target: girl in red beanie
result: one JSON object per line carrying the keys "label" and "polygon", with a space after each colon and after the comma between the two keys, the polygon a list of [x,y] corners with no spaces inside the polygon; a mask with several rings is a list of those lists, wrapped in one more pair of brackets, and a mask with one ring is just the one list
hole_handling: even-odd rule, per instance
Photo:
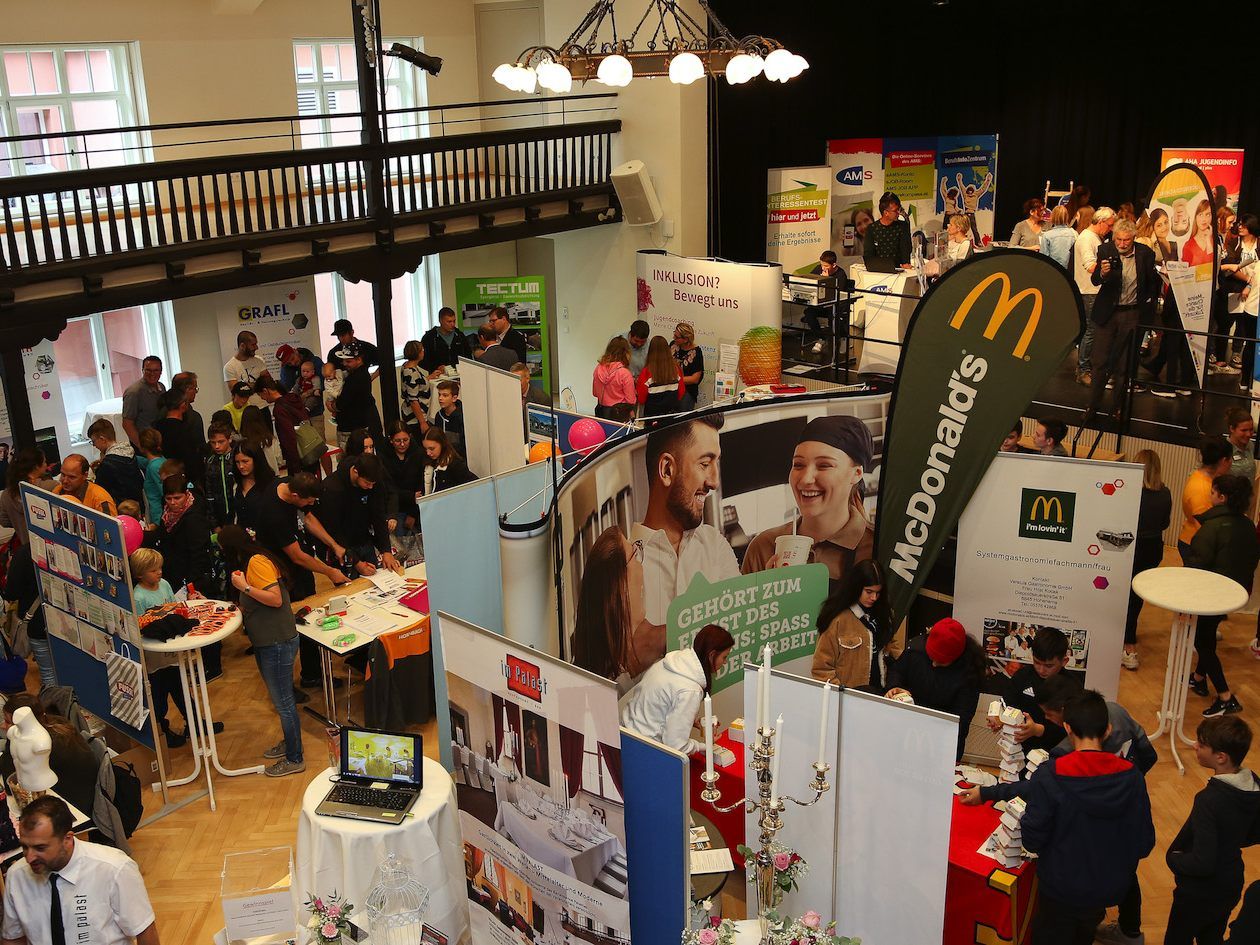
{"label": "girl in red beanie", "polygon": [[905,651],[888,672],[889,690],[887,696],[891,698],[905,691],[913,697],[915,704],[957,715],[959,720],[956,760],[961,759],[968,729],[977,707],[985,670],[985,656],[979,644],[968,636],[963,626],[952,618],[944,618],[932,626],[928,633],[917,637],[908,644]]}

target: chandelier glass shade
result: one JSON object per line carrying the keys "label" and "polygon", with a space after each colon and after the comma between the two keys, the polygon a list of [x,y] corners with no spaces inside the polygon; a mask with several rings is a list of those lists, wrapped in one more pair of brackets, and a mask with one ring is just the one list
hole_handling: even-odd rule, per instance
{"label": "chandelier glass shade", "polygon": [[493,78],[508,90],[531,93],[539,89],[558,94],[570,91],[574,82],[596,81],[613,88],[627,87],[634,77],[668,77],[674,84],[687,85],[707,76],[724,76],[729,84],[740,85],[763,75],[767,80],[784,83],[800,75],[808,66],[808,62],[775,40],[756,34],[737,39],[714,13],[706,0],[698,0],[709,21],[708,29],[679,6],[679,0],[650,0],[629,36],[618,30],[616,0],[598,0],[575,30],[558,46],[533,46],[523,50],[514,63],[504,63],[494,70]]}

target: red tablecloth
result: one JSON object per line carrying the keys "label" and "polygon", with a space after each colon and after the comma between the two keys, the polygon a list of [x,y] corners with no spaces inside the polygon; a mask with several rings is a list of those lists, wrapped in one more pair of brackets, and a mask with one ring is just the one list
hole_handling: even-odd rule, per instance
{"label": "red tablecloth", "polygon": [[1029,861],[1016,868],[1004,868],[994,860],[977,852],[985,840],[997,827],[1001,814],[988,804],[972,807],[962,805],[955,796],[952,816],[947,883],[944,945],[1021,945],[1028,940],[1029,923],[1036,894],[1035,861]]}
{"label": "red tablecloth", "polygon": [[[743,806],[727,813],[721,813],[712,805],[702,800],[699,793],[705,788],[701,776],[704,771],[703,755],[692,757],[689,774],[691,806],[709,818],[720,832],[736,866],[742,868],[745,861],[736,848],[745,842],[745,818]],[[730,749],[736,757],[730,766],[715,765],[715,772],[720,776],[716,786],[722,795],[717,804],[728,806],[744,796],[744,747],[742,743],[732,740],[726,730],[715,737],[715,744]]]}

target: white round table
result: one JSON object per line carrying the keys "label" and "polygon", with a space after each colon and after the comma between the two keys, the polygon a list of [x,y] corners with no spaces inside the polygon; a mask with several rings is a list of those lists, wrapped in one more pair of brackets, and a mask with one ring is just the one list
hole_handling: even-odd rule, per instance
{"label": "white round table", "polygon": [[1150,569],[1133,576],[1132,591],[1145,602],[1173,612],[1175,616],[1170,633],[1168,659],[1161,707],[1158,714],[1159,728],[1149,736],[1154,740],[1167,733],[1173,758],[1182,774],[1186,769],[1177,752],[1177,739],[1190,746],[1195,741],[1184,733],[1185,707],[1188,693],[1187,680],[1192,670],[1195,630],[1199,616],[1227,614],[1239,610],[1246,604],[1249,594],[1239,583],[1214,572],[1193,568],[1172,567]]}
{"label": "white round table", "polygon": [[204,601],[224,607],[233,606],[233,613],[224,626],[212,633],[197,635],[184,635],[163,642],[141,636],[141,645],[146,653],[177,654],[184,700],[190,716],[186,721],[194,764],[192,772],[185,777],[167,780],[167,786],[177,786],[194,782],[201,773],[204,756],[207,787],[212,811],[217,809],[210,767],[229,777],[262,773],[265,767],[261,764],[238,769],[227,769],[219,759],[213,727],[214,723],[201,653],[204,647],[223,640],[242,627],[242,616],[239,608],[222,601]]}
{"label": "white round table", "polygon": [[334,771],[329,767],[316,776],[305,791],[298,831],[294,889],[300,902],[309,894],[322,895],[337,891],[356,905],[356,914],[362,912],[375,869],[390,852],[407,861],[416,880],[428,889],[430,898],[424,922],[437,928],[453,944],[465,941],[469,935],[468,901],[465,883],[463,847],[454,781],[438,762],[424,758],[422,792],[403,824],[384,824],[314,814],[332,786]]}

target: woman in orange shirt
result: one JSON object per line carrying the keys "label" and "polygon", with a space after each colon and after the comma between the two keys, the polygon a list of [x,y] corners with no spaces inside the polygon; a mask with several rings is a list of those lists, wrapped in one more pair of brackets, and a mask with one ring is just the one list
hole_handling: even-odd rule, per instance
{"label": "woman in orange shirt", "polygon": [[1182,496],[1183,521],[1178,538],[1178,549],[1184,564],[1192,539],[1201,526],[1197,516],[1212,507],[1211,492],[1214,478],[1229,473],[1232,463],[1232,446],[1227,439],[1209,437],[1200,442],[1201,467],[1192,472],[1185,485]]}

